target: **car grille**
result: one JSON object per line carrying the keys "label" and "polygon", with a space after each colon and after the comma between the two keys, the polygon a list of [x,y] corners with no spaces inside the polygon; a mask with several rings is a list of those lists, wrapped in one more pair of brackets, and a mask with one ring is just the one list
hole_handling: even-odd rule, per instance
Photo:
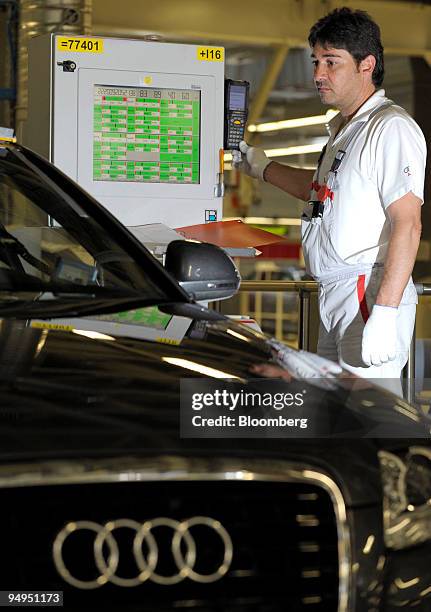
{"label": "car grille", "polygon": [[[61,485],[12,487],[0,490],[0,538],[3,558],[2,589],[27,590],[63,590],[65,609],[91,608],[151,611],[155,612],[175,609],[205,612],[269,612],[305,610],[335,612],[339,607],[339,569],[340,565],[336,511],[329,492],[320,486],[306,482],[250,480],[155,480],[140,482],[100,482]],[[202,583],[189,576],[174,585],[159,584],[149,579],[137,586],[120,586],[109,581],[96,589],[82,589],[67,583],[60,574],[53,560],[53,543],[66,524],[88,521],[101,525],[110,521],[126,519],[140,523],[162,517],[181,521],[194,517],[210,517],[221,524],[231,538],[233,554],[226,574],[208,583]],[[69,536],[62,549],[62,557],[69,571],[81,581],[95,581],[100,574],[96,566],[94,548],[95,532],[81,530]],[[200,575],[207,576],[222,565],[225,544],[217,532],[205,525],[198,525],[189,529],[196,544],[196,561],[193,569]],[[139,574],[133,554],[134,530],[121,526],[113,532],[119,551],[119,564],[115,575],[131,579]],[[159,557],[154,571],[163,576],[179,574],[170,547],[172,533],[168,527],[159,526],[152,531],[157,541]],[[184,538],[180,546],[182,558],[186,559],[187,549]],[[104,559],[109,562],[109,549],[105,542],[102,547]],[[143,555],[149,555],[145,542],[142,547]]]}

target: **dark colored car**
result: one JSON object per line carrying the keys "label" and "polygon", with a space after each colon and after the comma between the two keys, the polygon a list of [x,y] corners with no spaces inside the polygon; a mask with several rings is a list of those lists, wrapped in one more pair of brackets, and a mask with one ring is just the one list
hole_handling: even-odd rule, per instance
{"label": "dark colored car", "polygon": [[[61,590],[65,609],[112,609],[130,611],[192,610],[201,612],[360,611],[431,609],[431,456],[428,443],[429,423],[420,412],[399,398],[307,354],[284,347],[197,304],[184,287],[199,297],[205,288],[185,276],[201,245],[173,244],[166,263],[183,286],[107,211],[45,160],[20,146],[0,144],[0,536],[2,565],[0,588],[14,605],[56,603]],[[266,377],[271,389],[307,392],[317,425],[313,437],[298,430],[297,438],[266,435],[181,437],[180,386],[226,384],[232,390],[256,390]],[[218,291],[233,290],[236,274],[215,250],[227,279],[209,278]],[[200,283],[215,262],[204,244]]]}

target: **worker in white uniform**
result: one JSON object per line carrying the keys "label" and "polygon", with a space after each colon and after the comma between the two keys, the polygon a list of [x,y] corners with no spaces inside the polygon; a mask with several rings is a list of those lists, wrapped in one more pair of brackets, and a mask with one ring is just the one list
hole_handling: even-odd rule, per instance
{"label": "worker in white uniform", "polygon": [[307,271],[319,284],[320,326],[317,354],[340,363],[343,367],[367,378],[380,379],[380,384],[401,393],[400,375],[407,359],[414,326],[417,296],[411,275],[420,239],[426,152],[425,140],[419,127],[406,111],[386,98],[381,86],[384,73],[383,52],[378,25],[363,11],[341,8],[333,11],[318,21],[310,31],[309,40],[314,71],[314,82],[322,102],[341,111],[329,122],[329,140],[322,154],[316,171],[294,168],[269,160],[262,149],[241,143],[242,159],[238,167],[250,175],[265,181],[308,203],[302,215],[302,242]]}

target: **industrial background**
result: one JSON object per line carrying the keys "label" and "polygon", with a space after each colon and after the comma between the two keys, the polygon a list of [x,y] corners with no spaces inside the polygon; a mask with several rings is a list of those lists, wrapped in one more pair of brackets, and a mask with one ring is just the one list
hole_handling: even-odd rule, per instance
{"label": "industrial background", "polygon": [[[351,378],[338,365],[315,355],[318,326],[317,283],[305,275],[300,238],[301,201],[233,169],[231,153],[223,150],[223,125],[225,78],[249,81],[251,95],[246,138],[281,163],[312,169],[327,138],[326,124],[334,109],[323,107],[315,88],[307,38],[310,27],[321,17],[341,5],[367,11],[381,28],[385,50],[385,94],[410,112],[431,144],[431,1],[345,0],[0,0],[0,126],[13,129],[0,131],[0,533],[3,562],[0,605],[26,605],[20,594],[64,594],[64,610],[237,612],[397,612],[400,608],[431,612],[431,179],[427,170],[422,220],[423,232],[413,274],[419,296],[416,326],[402,380],[396,379],[397,395],[362,377]],[[212,237],[221,226],[261,238],[263,242],[222,245],[240,269],[217,247],[178,239]],[[98,55],[70,56],[68,44],[79,36],[99,38]],[[164,42],[226,48],[225,57],[208,66],[198,62],[202,49]],[[256,423],[248,431],[228,430],[241,410]],[[287,397],[284,414],[253,397]],[[108,214],[112,193],[125,205],[118,216]],[[197,203],[199,216],[186,224],[186,208]],[[238,401],[220,405],[217,399],[227,391]]]}
{"label": "industrial background", "polygon": [[[189,0],[182,2],[173,0],[107,0],[0,0],[0,125],[14,127],[19,140],[27,114],[27,45],[29,38],[48,32],[59,32],[224,46],[226,50],[226,78],[249,80],[251,87],[249,122],[248,141],[263,147],[281,162],[304,167],[314,167],[326,137],[324,121],[310,125],[275,126],[267,131],[264,124],[324,115],[327,110],[321,106],[312,81],[312,69],[307,41],[309,28],[318,18],[336,7],[347,6],[368,11],[381,27],[385,56],[386,71],[384,84],[386,95],[405,108],[419,124],[429,143],[431,134],[431,116],[429,112],[431,85],[431,2],[364,0],[359,2],[322,0],[238,0],[233,10],[229,0]],[[227,163],[224,217],[242,219],[286,236],[288,241],[283,250],[268,250],[266,259],[240,263],[243,278],[299,278],[301,267],[299,217],[302,203],[274,188],[229,171]],[[423,212],[423,233],[414,272],[415,281],[430,282],[431,236],[430,175],[427,171]],[[424,298],[417,314],[418,337],[431,337],[429,300]],[[253,303],[247,302],[243,307],[253,310]]]}

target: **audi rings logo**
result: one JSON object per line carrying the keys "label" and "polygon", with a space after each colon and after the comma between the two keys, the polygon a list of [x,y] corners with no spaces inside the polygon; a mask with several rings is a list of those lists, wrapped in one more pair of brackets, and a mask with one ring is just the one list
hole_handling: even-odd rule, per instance
{"label": "audi rings logo", "polygon": [[[132,587],[140,585],[148,580],[161,585],[172,585],[180,582],[186,578],[199,583],[212,583],[222,578],[227,572],[232,561],[233,549],[231,537],[221,523],[213,518],[202,516],[197,516],[180,522],[171,518],[161,517],[140,523],[130,519],[121,519],[108,522],[103,525],[92,521],[69,522],[57,535],[53,545],[53,556],[55,567],[64,580],[73,586],[82,589],[95,589],[109,582],[122,587]],[[63,547],[66,540],[81,530],[88,530],[96,533],[93,548],[95,566],[100,574],[94,580],[82,580],[75,577],[66,566],[63,554]],[[197,553],[197,544],[190,530],[197,526],[207,527],[218,535],[224,548],[224,553],[222,563],[209,574],[198,573],[194,569]],[[116,574],[120,559],[119,546],[113,532],[121,527],[135,531],[132,547],[133,556],[138,572],[135,577],[122,577]],[[171,554],[178,572],[168,576],[155,572],[159,558],[159,547],[153,531],[157,526],[172,529]],[[148,551],[144,556],[143,549],[144,543]],[[205,542],[199,541],[199,546],[203,546]]]}

